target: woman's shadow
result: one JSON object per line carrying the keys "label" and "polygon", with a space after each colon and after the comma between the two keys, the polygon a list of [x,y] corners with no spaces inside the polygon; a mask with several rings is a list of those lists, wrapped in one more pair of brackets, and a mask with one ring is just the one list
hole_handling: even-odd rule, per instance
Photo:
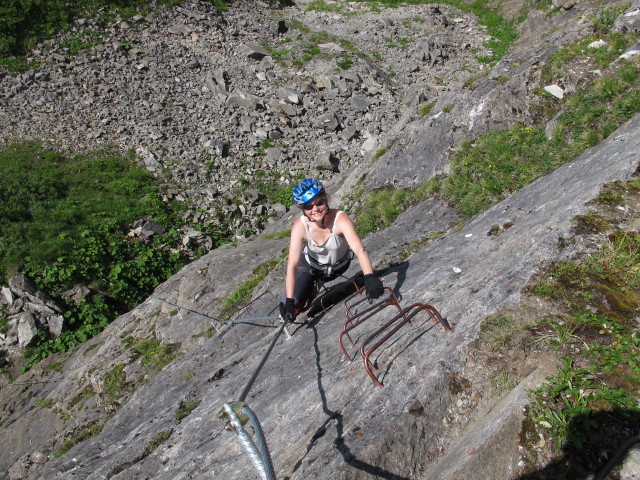
{"label": "woman's shadow", "polygon": [[[623,460],[630,449],[640,441],[640,410],[618,409],[618,410],[580,415],[573,418],[568,427],[567,437],[561,448],[559,457],[543,468],[521,475],[518,480],[565,479],[570,480],[592,480],[620,479],[619,470]],[[524,430],[521,434],[521,441],[525,443],[536,440],[533,436],[533,430],[529,435]],[[533,438],[526,438],[527,434]]]}

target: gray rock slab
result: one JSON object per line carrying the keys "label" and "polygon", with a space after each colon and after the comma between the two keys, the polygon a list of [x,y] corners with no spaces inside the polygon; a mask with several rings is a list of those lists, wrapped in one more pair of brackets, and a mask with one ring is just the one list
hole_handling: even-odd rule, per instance
{"label": "gray rock slab", "polygon": [[[336,342],[345,320],[344,310],[339,306],[305,324],[294,327],[292,339],[280,338],[246,400],[260,419],[273,460],[277,478],[360,479],[369,478],[416,478],[427,469],[427,453],[438,445],[443,431],[442,420],[452,399],[447,387],[450,375],[464,363],[466,345],[473,339],[484,316],[518,300],[520,289],[543,260],[559,257],[557,239],[570,234],[572,220],[608,181],[629,179],[637,169],[640,150],[640,120],[639,116],[622,127],[606,141],[475,218],[461,230],[448,235],[409,257],[402,277],[392,270],[383,279],[401,291],[403,304],[428,301],[450,320],[454,330],[449,333],[426,317],[405,328],[374,356],[378,376],[385,386],[375,387],[363,368],[362,360],[346,361]],[[231,480],[258,477],[234,433],[225,431],[216,415],[224,403],[237,399],[272,339],[274,327],[241,324],[228,329],[172,363],[148,384],[140,388],[106,425],[101,434],[81,444],[41,471],[39,478],[77,479],[120,478],[223,478]],[[201,398],[198,408],[179,422],[174,414],[186,396]],[[217,277],[190,277],[191,293],[208,284],[229,281],[231,270]],[[351,333],[358,345],[375,324],[388,318],[386,312]],[[159,433],[170,432],[169,438],[146,456],[140,455]],[[485,235],[493,224],[515,223],[498,237]],[[276,242],[255,244],[253,253],[273,254]],[[358,358],[357,348],[346,343],[347,352]],[[277,305],[276,299],[264,303],[264,312]],[[270,287],[276,292],[282,285],[275,281]],[[205,258],[192,268],[204,268]],[[241,254],[227,248],[228,255]],[[240,256],[233,259],[241,266]]]}
{"label": "gray rock slab", "polygon": [[421,480],[439,480],[445,478],[453,478],[464,480],[512,478],[516,471],[520,456],[518,446],[518,434],[521,429],[521,423],[524,418],[523,409],[529,402],[528,391],[541,385],[547,377],[555,371],[554,367],[548,363],[539,367],[524,379],[483,418],[479,423],[468,427],[469,433],[463,436],[454,446],[449,448],[445,456],[439,459],[437,464]]}
{"label": "gray rock slab", "polygon": [[636,444],[635,446],[631,448],[625,457],[622,463],[622,468],[620,474],[620,478],[623,480],[637,480],[640,476],[640,444]]}
{"label": "gray rock slab", "polygon": [[245,55],[250,58],[257,60],[260,60],[270,54],[265,48],[258,44],[254,42],[250,42],[242,46],[239,50],[241,54]]}

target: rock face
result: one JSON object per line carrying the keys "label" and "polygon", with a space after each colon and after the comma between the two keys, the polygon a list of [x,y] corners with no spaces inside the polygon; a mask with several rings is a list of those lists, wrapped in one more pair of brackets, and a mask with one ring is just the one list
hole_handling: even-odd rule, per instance
{"label": "rock face", "polygon": [[[100,140],[142,148],[147,168],[165,169],[168,159],[158,154],[164,144],[175,160],[171,174],[183,184],[182,198],[216,197],[203,189],[202,150],[231,171],[214,170],[212,188],[233,188],[235,175],[263,167],[307,172],[318,164],[339,200],[361,183],[366,190],[390,183],[406,187],[448,169],[447,151],[463,139],[533,118],[522,100],[534,86],[527,81],[552,50],[578,34],[574,23],[546,38],[544,45],[523,45],[470,88],[461,87],[470,78],[464,64],[483,70],[467,52],[487,38],[467,15],[425,6],[355,15],[287,9],[281,18],[260,17],[243,2],[222,17],[199,4],[144,20],[139,30],[121,21],[111,27],[111,37],[86,57],[71,59],[53,49],[42,76],[3,77],[5,135],[44,136],[44,117],[70,143],[91,146]],[[466,350],[484,317],[518,300],[520,290],[542,262],[573,257],[580,245],[560,249],[557,241],[573,237],[572,220],[608,181],[630,179],[637,170],[640,151],[640,117],[636,117],[599,145],[456,229],[461,220],[445,202],[429,199],[405,212],[388,228],[364,239],[375,267],[405,307],[415,302],[432,304],[453,326],[450,332],[420,313],[375,354],[376,375],[385,385],[377,388],[365,371],[357,350],[367,334],[396,311],[390,306],[351,333],[354,345],[343,343],[353,363],[342,354],[337,341],[347,319],[342,304],[291,328],[292,338],[281,337],[245,400],[260,419],[278,478],[358,479],[363,478],[430,478],[431,472],[450,472],[436,458],[450,442],[444,421],[455,397],[456,374],[465,363]],[[5,448],[0,450],[0,479],[259,478],[237,439],[216,416],[225,403],[239,399],[278,328],[273,321],[283,283],[282,263],[257,285],[251,304],[231,316],[248,323],[226,323],[219,318],[226,299],[261,266],[284,257],[288,240],[255,239],[215,249],[165,282],[143,304],[114,321],[104,332],[68,353],[49,358],[0,391],[0,418]],[[388,60],[397,75],[371,61],[358,61],[354,69],[334,73],[335,59],[318,58],[298,74],[276,62],[260,41],[263,36],[293,35],[290,20],[298,15],[315,31],[350,32],[350,39],[396,55]],[[254,150],[264,139],[287,145],[273,147],[248,167],[234,155]],[[411,48],[386,47],[389,38],[402,38],[414,18],[422,18]],[[494,460],[495,470],[485,478],[502,478],[517,471],[517,458]],[[296,213],[267,205],[280,215],[267,230],[287,229]],[[350,44],[322,36],[321,49],[327,55],[341,54]],[[246,191],[247,209],[260,208],[260,191]],[[21,294],[12,286],[1,293],[12,306]],[[589,2],[578,2],[560,14],[570,18]],[[463,463],[455,474],[473,479],[472,467]],[[143,224],[135,235],[153,235],[156,225]],[[418,115],[419,103],[435,103],[430,114]],[[446,71],[447,87],[430,80]],[[487,234],[506,224],[513,225],[498,236]],[[387,152],[373,163],[378,146],[387,146]],[[123,48],[127,34],[136,39],[132,48]],[[153,369],[161,354],[170,362]],[[259,1],[249,4],[270,13]],[[359,270],[355,261],[347,275]],[[491,419],[501,422],[500,410]]]}
{"label": "rock face", "polygon": [[[340,305],[302,325],[293,325],[291,340],[282,336],[245,401],[260,418],[278,478],[371,478],[376,475],[392,478],[418,478],[429,469],[428,452],[437,449],[452,396],[452,375],[465,361],[465,346],[473,339],[481,319],[518,299],[520,289],[542,261],[571,257],[571,248],[559,252],[558,239],[571,237],[572,220],[607,181],[631,178],[637,169],[640,150],[640,116],[623,127],[606,142],[482,214],[463,229],[446,235],[387,271],[382,280],[401,295],[403,306],[415,302],[429,302],[448,318],[454,330],[449,333],[426,317],[419,317],[376,356],[377,374],[385,386],[376,388],[363,369],[362,361],[347,362],[336,341],[346,319]],[[142,386],[114,413],[97,436],[81,443],[57,461],[31,465],[26,478],[190,478],[212,476],[233,479],[255,478],[254,468],[237,440],[215,416],[224,403],[237,400],[276,330],[267,323],[227,327],[174,361],[147,384]],[[101,378],[102,362],[120,363],[127,352],[119,352],[112,339],[141,335],[151,326],[168,341],[178,342],[181,330],[189,336],[203,326],[195,313],[176,314],[166,302],[185,305],[200,313],[227,289],[229,276],[279,253],[287,241],[256,240],[232,249],[216,251],[189,266],[165,284],[147,302],[121,318],[65,362],[64,372],[54,383],[39,387],[37,396],[53,400],[67,398],[79,378]],[[442,229],[442,224],[423,212],[443,207],[426,203],[407,212],[389,229],[366,239],[375,265],[384,262],[386,253],[374,246]],[[3,451],[2,465],[25,465],[36,452],[48,454],[58,441],[42,441],[20,453],[26,456],[18,461],[17,452]],[[28,434],[23,430],[30,422],[23,405],[9,416],[4,438]],[[277,307],[277,299],[268,293],[260,297],[247,317],[270,316]],[[262,292],[278,292],[282,280],[280,271],[261,286]],[[515,225],[496,237],[487,235],[494,225],[511,222]],[[177,412],[190,401],[195,406],[188,416],[178,419]],[[351,337],[358,343],[373,327],[373,322]],[[77,415],[92,402],[89,397],[73,407]],[[127,371],[127,380],[135,381],[134,369]],[[354,348],[345,343],[350,355],[358,356]],[[158,437],[167,439],[156,446]]]}

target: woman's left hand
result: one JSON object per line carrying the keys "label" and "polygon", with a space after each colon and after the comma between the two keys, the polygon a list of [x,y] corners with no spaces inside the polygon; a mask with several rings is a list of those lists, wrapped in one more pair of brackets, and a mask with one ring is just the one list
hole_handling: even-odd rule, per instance
{"label": "woman's left hand", "polygon": [[376,299],[380,297],[384,292],[384,287],[380,279],[372,273],[364,276],[364,283],[366,291],[367,297],[370,299]]}

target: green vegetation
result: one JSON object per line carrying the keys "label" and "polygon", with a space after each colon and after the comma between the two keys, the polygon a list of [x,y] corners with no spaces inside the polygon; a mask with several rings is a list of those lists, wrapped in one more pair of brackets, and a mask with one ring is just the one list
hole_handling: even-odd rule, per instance
{"label": "green vegetation", "polygon": [[595,307],[600,311],[613,307],[615,311],[609,314],[617,321],[629,327],[628,317],[640,302],[640,295],[637,290],[640,283],[640,272],[638,268],[640,261],[640,237],[632,232],[611,234],[610,239],[597,254],[589,257],[579,264],[568,261],[559,262],[549,269],[546,276],[539,279],[534,288],[534,292],[543,298],[562,302],[569,308],[576,311],[586,310],[588,306]]}
{"label": "green vegetation", "polygon": [[43,371],[47,371],[52,372],[50,371],[58,372],[62,372],[63,370],[63,366],[61,362],[54,362],[47,365],[43,368]]}
{"label": "green vegetation", "polygon": [[505,84],[508,80],[508,77],[503,75],[501,75],[493,78],[497,83],[501,85]]}
{"label": "green vegetation", "polygon": [[456,106],[453,104],[445,104],[447,105],[443,106],[442,111],[444,113],[450,113],[453,109]]}
{"label": "green vegetation", "polygon": [[443,236],[443,232],[435,231],[431,231],[427,235],[419,237],[415,239],[410,243],[404,247],[403,251],[402,251],[397,258],[400,263],[413,254],[423,249],[426,244]]}
{"label": "green vegetation", "polygon": [[374,161],[378,159],[384,155],[386,153],[387,149],[386,147],[378,147],[373,157],[373,159]]}
{"label": "green vegetation", "polygon": [[[330,58],[334,55],[324,54],[318,45],[329,43],[335,43],[340,45],[345,51],[340,54],[336,59],[336,64],[339,69],[346,70],[352,66],[355,57],[359,57],[371,60],[368,55],[358,49],[353,42],[330,34],[325,31],[313,31],[307,26],[296,20],[292,20],[288,25],[292,29],[296,30],[302,35],[296,48],[291,47],[283,50],[274,49],[265,44],[265,46],[278,62],[282,63],[288,60],[293,64],[297,66],[301,66],[319,56],[326,59]],[[323,2],[313,2],[310,8],[317,9],[326,4]],[[287,43],[291,42],[290,38]]]}
{"label": "green vegetation", "polygon": [[505,369],[496,376],[491,379],[491,384],[493,389],[500,394],[504,392],[509,391],[515,387],[515,386],[511,380],[509,372]]}
{"label": "green vegetation", "polygon": [[418,112],[418,117],[421,118],[431,113],[432,110],[435,105],[435,102],[429,102],[431,103],[427,103],[420,106]]}
{"label": "green vegetation", "polygon": [[179,407],[175,413],[175,417],[177,421],[180,421],[186,417],[201,404],[201,400],[194,400],[186,399],[181,401]]}
{"label": "green vegetation", "polygon": [[631,36],[618,33],[610,33],[603,36],[605,44],[600,47],[590,47],[591,43],[601,38],[593,36],[587,37],[557,51],[549,58],[541,70],[541,82],[546,83],[551,83],[562,76],[566,70],[567,64],[581,61],[592,61],[598,69],[606,69],[610,67],[613,61],[619,57],[632,43],[634,39]]}
{"label": "green vegetation", "polygon": [[353,62],[347,55],[343,54],[342,58],[341,60],[337,60],[337,64],[339,68],[343,70],[347,70],[352,66]]}
{"label": "green vegetation", "polygon": [[129,461],[118,465],[112,469],[107,478],[111,478],[124,471],[133,465],[141,461],[152,453],[173,434],[173,429],[169,429],[158,432],[149,442],[141,453]]}
{"label": "green vegetation", "polygon": [[[69,304],[59,300],[66,308],[65,323],[68,328],[55,340],[40,330],[38,344],[26,350],[27,368],[54,352],[66,350],[91,338],[118,316],[134,307],[161,282],[180,269],[189,259],[184,255],[170,250],[179,240],[182,206],[162,202],[153,177],[135,164],[133,155],[120,156],[109,150],[101,150],[88,155],[65,156],[33,142],[10,145],[0,149],[0,267],[4,276],[19,270],[33,278],[39,288],[56,297],[73,285],[79,283],[89,286],[93,293],[79,304]],[[133,221],[145,218],[154,219],[168,230],[146,244],[129,240],[124,234]],[[211,232],[219,245],[227,241]]]}
{"label": "green vegetation", "polygon": [[[539,177],[548,173],[609,136],[617,128],[640,110],[640,94],[637,66],[630,62],[619,62],[611,69],[611,62],[634,41],[634,37],[605,32],[606,47],[595,49],[586,48],[593,39],[586,39],[560,50],[550,58],[543,70],[543,83],[560,75],[574,63],[583,63],[590,60],[596,65],[608,69],[600,78],[586,85],[560,103],[557,99],[541,98],[547,104],[540,108],[546,122],[562,108],[551,138],[547,138],[544,126],[517,126],[505,131],[495,131],[471,141],[464,141],[451,160],[451,173],[437,177],[413,191],[388,188],[371,192],[365,199],[355,216],[359,233],[365,235],[390,224],[402,211],[428,194],[437,192],[457,207],[459,213],[473,215],[488,208]],[[607,229],[606,222],[592,216],[581,219],[586,229]],[[420,107],[419,116],[427,115],[435,105],[427,104]],[[607,25],[611,23],[612,12],[606,10],[600,16]],[[446,113],[453,109],[454,104],[448,104],[441,110]],[[401,2],[377,2],[386,6],[395,6]]]}
{"label": "green vegetation", "polygon": [[481,325],[479,337],[482,339],[482,342],[487,342],[493,345],[504,345],[510,334],[520,328],[513,320],[504,315],[498,315],[487,317]]}
{"label": "green vegetation", "polygon": [[254,269],[252,277],[246,280],[239,285],[236,290],[229,295],[223,300],[220,315],[223,318],[230,318],[236,310],[240,308],[251,296],[254,290],[262,280],[274,270],[281,265],[282,261],[286,258],[287,251],[279,258],[270,260],[260,265]]}
{"label": "green vegetation", "polygon": [[155,435],[152,439],[147,445],[142,455],[142,459],[143,458],[151,454],[155,450],[170,437],[174,430],[169,429],[169,430],[162,431]]}
{"label": "green vegetation", "polygon": [[55,403],[52,399],[40,398],[38,398],[35,403],[35,406],[39,408],[51,408]]}
{"label": "green vegetation", "polygon": [[624,416],[623,410],[630,410],[640,413],[637,400],[640,384],[640,337],[634,331],[603,315],[585,313],[574,315],[574,333],[580,331],[586,338],[590,329],[597,333],[595,340],[588,342],[579,338],[576,333],[570,336],[581,341],[576,342],[583,356],[590,360],[584,367],[579,366],[577,355],[563,357],[563,363],[556,374],[547,378],[547,383],[532,392],[532,402],[528,410],[529,416],[534,419],[544,433],[555,439],[555,450],[559,451],[564,443],[569,442],[579,449],[584,448],[587,442],[597,441],[597,424],[589,420],[589,416],[601,411],[620,412],[618,415]]}
{"label": "green vegetation", "polygon": [[478,79],[478,77],[471,77],[465,81],[463,85],[463,88],[468,88],[472,86]]}
{"label": "green vegetation", "polygon": [[85,425],[77,430],[63,442],[61,446],[55,451],[53,457],[55,458],[59,458],[70,450],[76,445],[80,443],[96,436],[103,430],[104,423],[93,423],[95,424]]}
{"label": "green vegetation", "polygon": [[134,390],[133,385],[127,383],[126,374],[123,369],[127,366],[123,364],[119,364],[114,366],[111,370],[105,373],[103,377],[103,381],[102,392],[105,402],[112,405],[118,405],[118,401],[120,398]]}
{"label": "green vegetation", "polygon": [[[521,436],[524,445],[538,442],[541,437],[553,439],[551,454],[565,452],[568,460],[557,467],[557,478],[578,478],[582,473],[595,471],[592,460],[582,463],[581,459],[596,459],[604,444],[614,448],[621,439],[634,434],[640,414],[640,339],[634,317],[640,305],[640,238],[635,232],[619,231],[604,244],[599,251],[580,262],[563,261],[550,266],[530,289],[537,294],[543,285],[544,297],[568,313],[558,315],[553,319],[541,319],[529,328],[538,341],[549,345],[562,354],[562,363],[555,374],[547,378],[547,382],[530,394],[531,400]],[[632,182],[624,186],[637,194],[637,186]]]}
{"label": "green vegetation", "polygon": [[[602,451],[612,452],[625,439],[637,434],[637,427],[640,417],[640,339],[636,318],[640,303],[640,237],[635,231],[615,230],[627,216],[616,207],[621,204],[636,205],[640,189],[640,180],[616,182],[606,186],[590,204],[592,216],[607,218],[612,227],[600,235],[604,242],[597,251],[578,261],[563,260],[546,266],[523,291],[524,303],[511,306],[484,320],[470,353],[477,363],[482,363],[489,371],[482,373],[496,395],[502,395],[539,365],[538,359],[557,359],[556,371],[539,387],[529,392],[530,400],[520,434],[520,442],[525,468],[522,478],[538,478],[532,472],[540,472],[540,466],[545,464],[544,473],[549,478],[585,478],[603,467]],[[514,358],[525,367],[513,366]]]}
{"label": "green vegetation", "polygon": [[178,345],[172,344],[167,344],[156,338],[142,339],[133,342],[133,348],[139,357],[148,374],[154,374],[159,372],[168,364],[176,358],[177,354]]}
{"label": "green vegetation", "polygon": [[373,191],[366,196],[361,206],[355,214],[355,223],[356,229],[362,237],[379,229],[383,229],[390,225],[400,213],[429,195],[434,193],[434,182],[427,182],[414,189],[407,189],[385,188]]}
{"label": "green vegetation", "polygon": [[67,409],[71,409],[80,402],[87,399],[91,398],[96,395],[91,386],[92,385],[86,385],[83,390],[73,397],[67,405]]}
{"label": "green vegetation", "polygon": [[[480,24],[485,26],[488,34],[493,38],[487,42],[486,47],[491,50],[491,54],[479,57],[479,60],[484,63],[494,64],[504,57],[512,43],[517,39],[517,33],[516,29],[518,21],[511,21],[504,18],[501,13],[499,8],[494,8],[492,2],[485,0],[475,0],[470,2],[466,0],[445,0],[439,3],[454,6],[462,11],[476,15]],[[399,7],[407,5],[420,5],[434,3],[430,0],[356,0],[370,5],[372,9],[378,11],[382,8],[390,8]]]}
{"label": "green vegetation", "polygon": [[0,334],[6,334],[9,330],[9,320],[4,313],[0,313]]}
{"label": "green vegetation", "polygon": [[[254,183],[256,189],[266,196],[266,201],[271,205],[279,203],[287,207],[292,205],[293,203],[291,192],[292,187],[288,184],[282,184],[279,180],[282,174],[272,171],[262,176],[257,175],[258,179]],[[291,182],[296,183],[303,178],[300,177],[290,177]]]}
{"label": "green vegetation", "polygon": [[553,170],[609,136],[619,126],[640,110],[640,93],[637,66],[626,62],[621,68],[597,81],[566,99],[564,112],[557,117],[557,125],[550,140],[545,134],[544,127],[518,126],[506,131],[493,132],[472,142],[464,142],[452,159],[452,171],[443,182],[443,193],[463,214],[472,215],[487,208],[541,176]]}
{"label": "green vegetation", "polygon": [[627,9],[631,6],[631,2],[619,7],[609,7],[602,10],[598,16],[594,19],[593,24],[596,32],[603,34],[609,33],[614,24],[616,19],[623,11]]}
{"label": "green vegetation", "polygon": [[[288,207],[293,204],[291,193],[291,184],[296,184],[303,178],[301,173],[299,174],[282,173],[275,170],[271,170],[267,172],[263,170],[257,170],[251,178],[242,177],[238,178],[240,187],[234,190],[234,197],[229,199],[229,202],[233,202],[239,204],[241,198],[246,196],[247,189],[256,190],[265,198],[260,198],[267,203],[273,205],[278,203]],[[260,143],[265,149],[273,146],[272,140],[264,140]],[[280,178],[284,178],[287,180],[284,184]],[[205,226],[202,231],[206,231]]]}
{"label": "green vegetation", "polygon": [[314,0],[307,5],[307,10],[322,12],[331,12],[338,13],[343,11],[344,7],[337,2],[333,2],[332,4],[328,4],[325,0]]}
{"label": "green vegetation", "polygon": [[278,240],[290,237],[291,231],[290,229],[286,229],[270,234],[266,234],[262,236],[262,238],[270,240]]}

